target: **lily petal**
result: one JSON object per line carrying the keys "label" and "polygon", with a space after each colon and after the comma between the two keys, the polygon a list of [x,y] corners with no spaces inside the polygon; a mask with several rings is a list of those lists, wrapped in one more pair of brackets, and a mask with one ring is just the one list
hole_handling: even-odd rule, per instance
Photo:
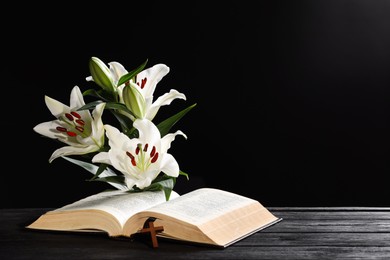
{"label": "lily petal", "polygon": [[168,175],[168,176],[177,177],[179,176],[179,170],[180,172],[179,166],[177,162],[171,154],[165,154],[162,161],[161,166],[161,171]]}
{"label": "lily petal", "polygon": [[116,86],[117,86],[119,79],[124,75],[128,73],[128,72],[123,65],[118,62],[114,62],[116,61],[108,63],[108,65],[109,65],[113,80],[114,80]]}
{"label": "lily petal", "polygon": [[144,96],[147,97],[153,96],[157,83],[161,81],[163,77],[167,75],[169,73],[170,69],[169,67],[164,64],[157,64],[152,67],[142,71],[137,75],[137,80],[147,79],[146,83],[142,90],[144,92]]}
{"label": "lily petal", "polygon": [[187,138],[187,137],[181,130],[177,130],[175,133],[171,133],[167,134],[162,138],[161,143],[161,149],[162,151],[166,151],[171,148],[170,147],[171,143],[176,139],[174,138],[178,135],[182,135],[186,140]]}
{"label": "lily petal", "polygon": [[54,151],[49,160],[50,163],[55,159],[59,157],[70,155],[81,155],[89,153],[96,151],[96,148],[91,146],[78,147],[72,146],[64,146]]}
{"label": "lily petal", "polygon": [[152,103],[150,107],[145,110],[147,111],[145,117],[146,118],[150,120],[152,120],[154,118],[158,111],[160,107],[164,105],[168,105],[175,99],[181,99],[186,100],[186,96],[183,94],[177,91],[178,90],[171,89],[169,93],[165,93],[165,94],[157,98],[157,100],[153,103]]}

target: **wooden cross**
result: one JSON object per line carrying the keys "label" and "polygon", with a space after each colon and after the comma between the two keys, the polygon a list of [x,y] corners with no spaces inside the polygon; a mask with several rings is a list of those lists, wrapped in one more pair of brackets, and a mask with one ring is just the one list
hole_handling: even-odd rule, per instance
{"label": "wooden cross", "polygon": [[140,233],[147,233],[149,232],[151,236],[153,247],[156,248],[158,247],[157,236],[156,237],[157,232],[162,232],[164,230],[162,226],[155,227],[153,221],[149,221],[148,223],[148,227],[145,227],[140,230]]}

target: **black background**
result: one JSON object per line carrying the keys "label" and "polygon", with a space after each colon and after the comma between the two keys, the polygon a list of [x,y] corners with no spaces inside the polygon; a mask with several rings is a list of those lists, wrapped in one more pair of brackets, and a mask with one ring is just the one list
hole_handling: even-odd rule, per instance
{"label": "black background", "polygon": [[0,205],[4,207],[57,207],[110,187],[106,183],[88,182],[90,173],[60,158],[49,164],[48,159],[59,144],[40,136],[31,129],[39,123],[54,119],[44,103],[44,94],[69,105],[69,92],[75,84],[83,90],[87,88],[85,77],[89,76],[88,59],[95,55],[105,62],[118,61],[131,70],[148,58],[148,67],[162,62],[170,67],[170,71],[157,86],[155,97],[175,88],[187,96],[187,100],[174,100],[172,105],[160,108],[159,116],[170,115],[191,104],[198,103],[196,107],[174,127],[187,134],[188,139],[176,138],[169,151],[174,155],[182,170],[190,174],[190,180],[179,177],[176,188],[180,193],[204,186],[220,188],[258,199],[264,206],[390,206],[389,178],[390,28],[390,1],[341,1],[240,1],[210,5],[210,1],[199,1],[171,3],[164,1],[146,1],[142,3],[81,3],[60,2],[42,5],[33,4],[21,5],[9,10],[11,18],[3,21],[3,53],[2,94],[3,106],[1,128],[3,154]]}

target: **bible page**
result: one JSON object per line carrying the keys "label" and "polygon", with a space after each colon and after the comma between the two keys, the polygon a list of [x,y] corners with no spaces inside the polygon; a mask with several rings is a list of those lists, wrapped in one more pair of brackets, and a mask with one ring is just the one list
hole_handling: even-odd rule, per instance
{"label": "bible page", "polygon": [[[128,218],[136,213],[162,203],[166,202],[164,191],[147,191],[131,193],[121,190],[115,190],[113,191],[107,191],[92,195],[83,199],[54,210],[55,211],[91,210],[103,210],[115,216],[123,227]],[[172,190],[170,197],[170,201],[180,195]]]}
{"label": "bible page", "polygon": [[147,210],[149,212],[156,212],[174,217],[175,218],[196,224],[201,224],[231,211],[254,203],[258,203],[257,201],[240,195],[212,188],[201,188],[182,195],[175,199],[162,204],[157,205]]}

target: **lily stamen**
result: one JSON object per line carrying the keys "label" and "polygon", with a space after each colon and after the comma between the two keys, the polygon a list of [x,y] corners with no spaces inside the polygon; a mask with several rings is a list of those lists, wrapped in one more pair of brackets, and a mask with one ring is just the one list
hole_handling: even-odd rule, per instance
{"label": "lily stamen", "polygon": [[135,158],[130,152],[126,151],[126,154],[131,160],[132,165],[135,166],[137,165],[135,159]]}
{"label": "lily stamen", "polygon": [[147,80],[146,76],[145,78],[141,80],[141,86],[139,82],[135,83],[142,89],[145,87]]}
{"label": "lily stamen", "polygon": [[75,117],[79,119],[81,119],[80,113],[79,115],[77,112],[73,111],[69,112]]}
{"label": "lily stamen", "polygon": [[[84,129],[85,122],[82,118],[80,114],[74,111],[69,112],[71,113],[66,113],[64,114],[66,118],[65,120],[63,117],[59,117],[60,120],[62,120],[67,123],[70,127],[75,129],[81,135],[84,137],[86,136],[84,132],[85,128]],[[56,127],[56,128],[58,131],[66,133],[68,136],[73,137],[77,136],[78,135],[76,132],[68,130],[67,128],[63,127]]]}
{"label": "lily stamen", "polygon": [[154,146],[149,154],[149,158],[146,158],[148,147],[148,143],[147,142],[142,150],[142,144],[138,144],[134,151],[134,152],[137,157],[134,156],[131,152],[127,151],[126,150],[126,155],[130,158],[131,162],[131,163],[134,167],[138,167],[140,169],[145,170],[151,165],[149,164],[155,163],[158,159],[159,155],[156,151],[156,147]]}
{"label": "lily stamen", "polygon": [[66,133],[68,136],[73,137],[77,136],[77,134],[75,132],[69,131],[64,127],[56,127],[56,131],[57,130],[60,132]]}
{"label": "lily stamen", "polygon": [[84,125],[83,126],[85,125],[85,121],[81,119],[78,119],[74,121],[76,122],[76,123],[80,125]]}

